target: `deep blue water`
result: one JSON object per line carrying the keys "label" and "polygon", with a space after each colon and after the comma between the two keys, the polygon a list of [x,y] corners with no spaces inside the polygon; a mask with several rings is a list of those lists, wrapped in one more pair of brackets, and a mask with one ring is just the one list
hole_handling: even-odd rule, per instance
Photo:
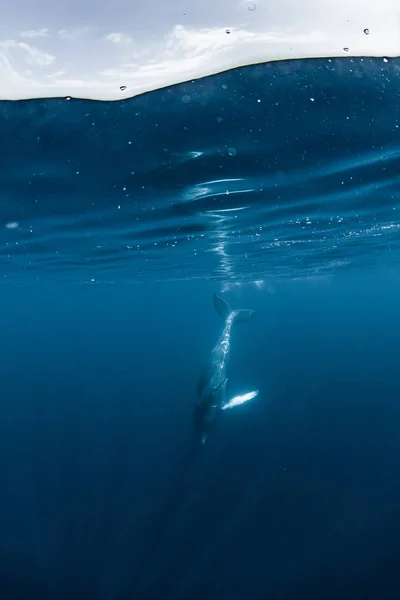
{"label": "deep blue water", "polygon": [[[0,598],[148,600],[339,598],[399,598],[400,504],[399,261],[400,79],[397,59],[289,61],[240,69],[116,103],[60,99],[1,103],[0,302],[3,317],[0,374],[2,384],[0,430]],[[222,326],[211,300],[217,291],[236,308],[253,308],[257,318],[233,329],[229,387],[233,390],[260,388],[258,398],[222,415],[204,448],[195,441],[193,415],[198,378]]]}

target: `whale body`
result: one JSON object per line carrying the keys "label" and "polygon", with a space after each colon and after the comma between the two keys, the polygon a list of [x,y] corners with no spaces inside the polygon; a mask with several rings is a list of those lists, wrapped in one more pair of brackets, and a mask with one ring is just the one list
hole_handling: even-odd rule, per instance
{"label": "whale body", "polygon": [[234,324],[248,321],[254,316],[255,311],[247,309],[233,310],[224,299],[214,294],[214,306],[225,323],[221,334],[211,353],[209,364],[198,383],[198,397],[195,407],[195,421],[196,433],[201,442],[205,443],[220,411],[238,406],[252,399],[258,395],[258,390],[227,399],[227,369],[230,357],[231,343],[231,331]]}

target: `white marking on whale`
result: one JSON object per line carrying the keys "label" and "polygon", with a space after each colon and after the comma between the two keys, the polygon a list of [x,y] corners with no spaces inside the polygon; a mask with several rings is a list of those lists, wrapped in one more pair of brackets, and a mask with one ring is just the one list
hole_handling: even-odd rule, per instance
{"label": "white marking on whale", "polygon": [[259,390],[255,390],[241,395],[238,395],[232,398],[225,404],[221,407],[221,411],[222,410],[230,409],[234,407],[239,406],[250,400],[254,398],[259,394]]}

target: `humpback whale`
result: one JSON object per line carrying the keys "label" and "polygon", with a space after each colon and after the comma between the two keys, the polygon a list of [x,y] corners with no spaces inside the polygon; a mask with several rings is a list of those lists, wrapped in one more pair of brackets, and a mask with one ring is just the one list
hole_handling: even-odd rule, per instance
{"label": "humpback whale", "polygon": [[250,400],[259,394],[257,390],[228,399],[226,394],[227,388],[227,369],[231,345],[231,329],[234,324],[248,321],[254,316],[255,311],[247,309],[233,310],[224,299],[214,294],[214,305],[218,313],[224,322],[223,330],[216,344],[212,350],[208,367],[203,374],[198,383],[198,396],[195,408],[195,424],[197,436],[204,445],[220,411],[232,408]]}

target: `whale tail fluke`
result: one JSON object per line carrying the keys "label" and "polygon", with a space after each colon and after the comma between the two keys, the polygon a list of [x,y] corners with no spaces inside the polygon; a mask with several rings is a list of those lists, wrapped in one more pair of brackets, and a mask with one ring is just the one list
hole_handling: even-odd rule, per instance
{"label": "whale tail fluke", "polygon": [[255,315],[255,311],[247,309],[233,310],[229,304],[221,297],[214,294],[214,305],[217,311],[221,318],[225,321],[233,314],[234,316],[233,318],[235,323],[244,322],[248,321]]}

